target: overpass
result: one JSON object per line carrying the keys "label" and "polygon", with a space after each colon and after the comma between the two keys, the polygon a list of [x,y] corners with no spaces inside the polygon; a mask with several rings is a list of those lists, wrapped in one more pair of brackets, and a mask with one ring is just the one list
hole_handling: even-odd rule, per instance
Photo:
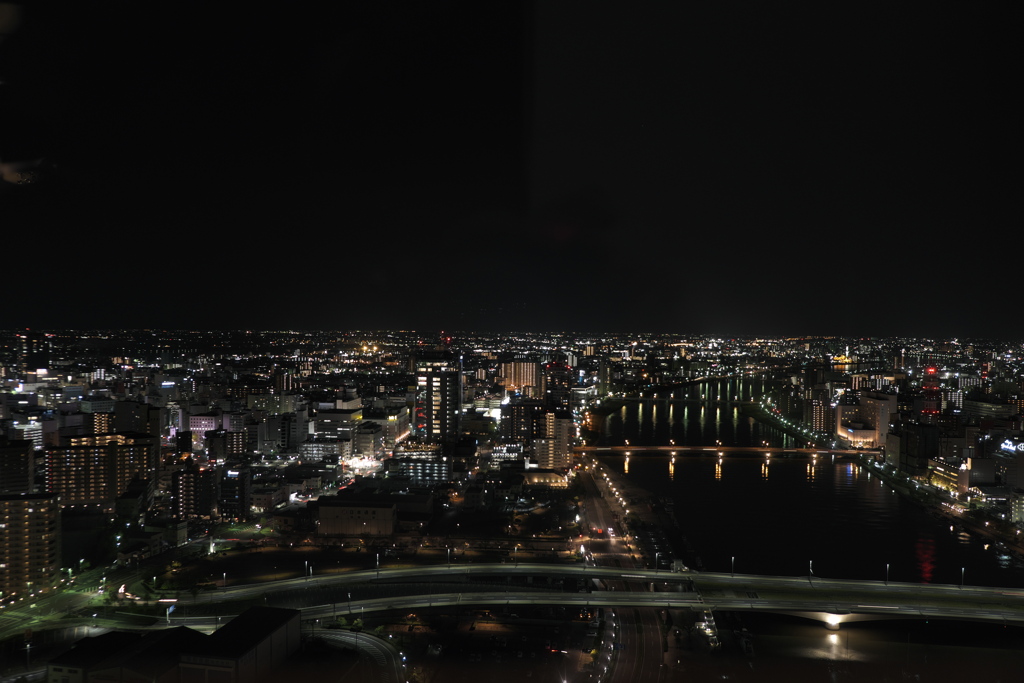
{"label": "overpass", "polygon": [[[505,591],[492,585],[466,583],[461,592],[421,593],[323,604],[303,608],[304,618],[317,618],[336,614],[395,609],[472,606],[558,605],[620,607],[683,608],[740,611],[763,611],[798,615],[820,620],[832,628],[845,622],[869,619],[934,618],[1024,624],[1024,589],[829,579],[814,576],[786,577],[741,574],[662,571],[580,565],[487,563],[466,565],[442,565],[359,571],[314,579],[322,587],[373,582],[401,583],[452,580],[465,581],[473,577],[500,576],[572,577],[595,581],[629,581],[648,584],[656,590],[639,592],[598,590],[588,593],[569,593],[553,591]],[[309,579],[299,578],[276,582],[236,586],[223,590],[224,599],[241,598],[308,586]]]}

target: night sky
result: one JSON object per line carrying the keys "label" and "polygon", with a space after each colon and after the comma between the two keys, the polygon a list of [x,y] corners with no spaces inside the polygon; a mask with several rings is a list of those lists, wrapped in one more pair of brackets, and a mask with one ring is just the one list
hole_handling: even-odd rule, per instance
{"label": "night sky", "polygon": [[718,334],[1024,336],[1018,309],[1020,150],[1014,67],[1020,60],[1007,20],[967,3],[907,4],[764,3],[452,2],[334,3],[341,7],[218,9],[110,1],[98,7],[25,7],[14,34],[0,44],[0,162],[45,158],[37,183],[0,189],[4,290],[0,327],[155,327],[657,331]]}

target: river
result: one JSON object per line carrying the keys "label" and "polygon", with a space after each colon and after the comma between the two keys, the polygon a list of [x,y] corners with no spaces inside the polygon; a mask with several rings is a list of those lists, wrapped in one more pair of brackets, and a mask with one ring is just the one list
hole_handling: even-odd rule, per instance
{"label": "river", "polygon": [[[602,442],[636,447],[629,455],[600,456],[602,462],[637,487],[673,502],[675,519],[693,551],[683,561],[700,564],[707,571],[803,576],[891,581],[1017,587],[1024,585],[1024,563],[900,497],[874,473],[852,461],[829,457],[767,457],[757,446],[791,447],[799,444],[772,425],[761,423],[741,405],[755,403],[769,386],[759,380],[731,380],[686,387],[661,398],[630,400],[602,421]],[[679,663],[689,680],[779,681],[894,680],[947,681],[969,677],[989,681],[1007,681],[1019,678],[1024,629],[1013,626],[936,621],[873,621],[845,624],[838,635],[809,620],[771,614],[734,613],[721,615],[720,628],[747,627],[755,636],[756,658],[743,657],[734,646],[717,657],[702,658],[699,653]],[[698,446],[719,444],[752,448],[749,452],[723,455],[643,451],[644,446]]]}

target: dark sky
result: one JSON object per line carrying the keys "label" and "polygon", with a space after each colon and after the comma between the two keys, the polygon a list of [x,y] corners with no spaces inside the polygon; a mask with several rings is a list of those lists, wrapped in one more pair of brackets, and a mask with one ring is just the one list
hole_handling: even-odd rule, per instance
{"label": "dark sky", "polygon": [[341,7],[247,11],[111,1],[98,8],[27,6],[12,37],[0,44],[0,161],[47,157],[46,169],[35,186],[6,186],[0,194],[5,281],[0,327],[257,327],[588,330],[790,334],[1024,336],[1016,311],[1019,216],[1018,130],[1012,69],[1019,56],[1001,18],[965,3],[896,4],[720,3],[478,2],[336,3]]}

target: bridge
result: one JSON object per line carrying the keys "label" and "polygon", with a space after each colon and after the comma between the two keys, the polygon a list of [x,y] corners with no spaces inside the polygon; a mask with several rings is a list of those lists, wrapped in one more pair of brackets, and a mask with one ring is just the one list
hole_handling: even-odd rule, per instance
{"label": "bridge", "polygon": [[620,454],[627,455],[654,452],[676,454],[688,454],[719,455],[741,453],[756,453],[768,455],[786,455],[797,454],[815,456],[839,455],[845,457],[858,457],[862,455],[877,452],[873,449],[834,449],[816,448],[752,446],[667,446],[661,445],[653,446],[626,445],[622,446],[574,446],[573,453],[597,455],[606,454]]}
{"label": "bridge", "polygon": [[[390,582],[465,581],[471,577],[502,576],[573,577],[594,581],[627,581],[648,584],[654,591],[620,591],[598,590],[587,593],[569,593],[553,591],[508,591],[492,585],[466,583],[460,592],[413,594],[321,604],[303,608],[304,618],[318,618],[336,614],[395,609],[474,606],[569,605],[610,607],[687,608],[705,610],[760,611],[797,615],[819,620],[832,629],[846,622],[873,619],[910,619],[933,618],[1024,624],[1024,589],[830,579],[813,576],[785,577],[742,574],[662,571],[580,565],[483,563],[470,565],[446,565],[360,571],[316,578],[319,588],[380,581]],[[308,586],[308,579],[300,579],[230,587],[223,592],[224,599],[249,597]]]}

